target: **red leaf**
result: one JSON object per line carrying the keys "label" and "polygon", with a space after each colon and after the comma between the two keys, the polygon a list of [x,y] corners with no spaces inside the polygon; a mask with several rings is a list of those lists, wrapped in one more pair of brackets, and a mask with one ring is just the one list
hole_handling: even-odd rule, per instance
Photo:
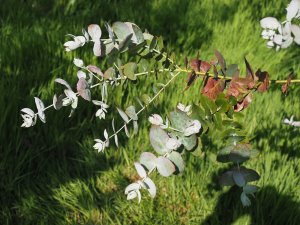
{"label": "red leaf", "polygon": [[222,93],[225,87],[225,81],[221,79],[215,79],[211,77],[209,77],[205,85],[202,90],[202,93],[211,99],[214,100],[217,98],[218,94]]}
{"label": "red leaf", "polygon": [[197,78],[198,77],[196,73],[194,72],[196,71],[192,71],[189,75],[187,81],[187,87],[184,89],[186,90],[192,85]]}
{"label": "red leaf", "polygon": [[268,72],[264,71],[258,70],[255,74],[258,79],[259,83],[260,82],[262,83],[259,85],[257,90],[260,92],[264,92],[268,89],[269,85],[269,76]]}
{"label": "red leaf", "polygon": [[243,100],[237,103],[234,107],[234,111],[237,112],[241,111],[246,108],[247,108],[250,103],[251,103],[253,96],[254,95],[250,92]]}
{"label": "red leaf", "polygon": [[190,66],[194,71],[199,72],[200,70],[201,61],[198,59],[192,59],[190,62]]}
{"label": "red leaf", "polygon": [[249,63],[246,58],[244,58],[246,66],[246,77],[252,78],[253,82],[255,78],[254,79],[254,74],[252,69]]}
{"label": "red leaf", "polygon": [[249,80],[246,78],[233,77],[231,81],[230,82],[227,93],[227,96],[233,96],[237,98],[241,95],[243,95],[247,93],[248,91],[248,86]]}
{"label": "red leaf", "polygon": [[293,73],[290,73],[288,76],[286,83],[282,85],[281,89],[283,94],[287,94],[289,85],[290,85],[293,75]]}
{"label": "red leaf", "polygon": [[215,50],[215,55],[218,60],[219,63],[223,72],[227,71],[226,70],[226,62],[222,54],[217,50]]}
{"label": "red leaf", "polygon": [[201,61],[200,64],[200,70],[201,72],[206,73],[210,70],[211,66],[211,64],[205,61]]}

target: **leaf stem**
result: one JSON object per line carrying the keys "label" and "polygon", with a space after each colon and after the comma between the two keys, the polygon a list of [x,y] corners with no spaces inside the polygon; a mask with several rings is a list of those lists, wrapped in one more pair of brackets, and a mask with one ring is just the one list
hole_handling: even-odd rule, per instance
{"label": "leaf stem", "polygon": [[[165,89],[180,73],[179,71],[178,73],[177,73],[173,76],[172,77],[156,94],[150,101],[139,110],[136,114],[138,115],[142,112],[157,98]],[[131,118],[130,118],[127,123],[126,123],[113,134],[111,136],[110,135],[108,139],[110,139],[117,135],[118,133],[124,129],[126,125],[132,121],[134,120]]]}

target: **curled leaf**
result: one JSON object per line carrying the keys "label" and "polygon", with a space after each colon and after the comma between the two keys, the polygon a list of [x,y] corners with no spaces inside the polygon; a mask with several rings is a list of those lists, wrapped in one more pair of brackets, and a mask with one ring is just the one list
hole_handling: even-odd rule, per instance
{"label": "curled leaf", "polygon": [[46,119],[44,111],[44,103],[37,97],[33,98],[35,99],[35,103],[38,111],[38,115],[40,119],[43,123],[46,123]]}

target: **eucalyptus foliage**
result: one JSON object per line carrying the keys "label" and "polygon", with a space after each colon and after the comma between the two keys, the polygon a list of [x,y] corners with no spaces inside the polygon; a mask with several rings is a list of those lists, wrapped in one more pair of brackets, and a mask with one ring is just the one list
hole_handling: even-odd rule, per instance
{"label": "eucalyptus foliage", "polygon": [[[178,103],[177,108],[171,111],[166,115],[153,114],[147,117],[151,126],[149,132],[149,139],[154,152],[148,151],[142,153],[138,161],[133,163],[139,178],[125,188],[125,192],[128,200],[137,199],[140,203],[142,196],[141,190],[146,189],[152,198],[156,196],[157,188],[150,176],[155,171],[163,177],[168,177],[182,173],[185,169],[184,154],[192,154],[199,157],[202,147],[202,140],[204,136],[209,136],[219,130],[224,141],[224,148],[219,150],[217,161],[230,164],[232,168],[227,171],[220,176],[220,186],[239,186],[241,191],[240,195],[242,204],[248,207],[251,203],[250,196],[257,192],[258,187],[250,183],[258,180],[260,176],[255,170],[244,167],[240,164],[257,156],[260,152],[253,148],[248,137],[243,124],[239,123],[236,119],[240,111],[248,107],[252,100],[254,92],[263,92],[267,91],[271,83],[268,72],[259,70],[254,71],[245,58],[246,76],[241,76],[237,64],[228,65],[222,54],[216,50],[214,59],[206,61],[197,57],[184,62],[186,68],[181,68],[174,56],[167,51],[161,38],[142,31],[136,24],[129,22],[116,22],[112,24],[105,23],[105,30],[96,24],[89,25],[87,30],[83,29],[80,35],[68,35],[69,40],[64,43],[65,50],[69,52],[91,44],[93,55],[106,60],[106,68],[100,68],[96,65],[89,64],[78,58],[74,58],[73,62],[77,70],[77,77],[76,92],[68,82],[60,78],[54,79],[62,88],[61,93],[54,94],[52,105],[45,108],[43,101],[35,97],[37,113],[28,108],[21,109],[21,115],[24,120],[22,127],[30,127],[35,125],[38,117],[44,124],[46,120],[45,110],[53,106],[57,111],[63,107],[70,107],[70,117],[75,111],[81,98],[96,105],[97,110],[95,114],[97,119],[105,120],[107,114],[112,112],[114,103],[109,101],[114,87],[130,84],[146,77],[163,73],[169,77],[168,81],[164,84],[156,83],[152,96],[142,93],[138,96],[134,96],[137,101],[126,108],[116,107],[116,115],[122,119],[122,123],[116,126],[114,117],[111,122],[112,134],[107,133],[108,128],[104,129],[102,137],[94,139],[94,149],[99,152],[104,152],[111,144],[110,140],[113,139],[117,148],[119,146],[118,135],[124,134],[130,138],[138,133],[138,127],[139,115],[181,74],[188,74],[185,90],[189,89],[196,81],[201,79],[202,89],[197,101],[190,105]],[[263,27],[272,30],[280,28],[277,23],[271,28],[270,19],[262,20]],[[288,86],[292,83],[290,75],[288,80],[283,82],[282,90],[286,94]],[[96,88],[100,89],[101,99],[95,99],[92,90]],[[298,125],[292,120],[284,120],[286,124]]]}

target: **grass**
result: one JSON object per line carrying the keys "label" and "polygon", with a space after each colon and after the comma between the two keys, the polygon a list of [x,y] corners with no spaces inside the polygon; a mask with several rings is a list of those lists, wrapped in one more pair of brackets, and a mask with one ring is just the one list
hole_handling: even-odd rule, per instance
{"label": "grass", "polygon": [[[74,116],[68,119],[68,108],[57,112],[48,110],[46,124],[39,124],[29,129],[21,129],[20,108],[34,106],[33,96],[39,96],[49,104],[56,89],[53,84],[54,78],[61,77],[71,82],[76,80],[76,70],[72,64],[73,56],[99,63],[95,58],[91,59],[91,49],[68,54],[64,51],[62,45],[66,39],[64,35],[68,33],[79,34],[81,29],[91,23],[102,23],[106,21],[132,21],[154,34],[163,36],[170,50],[174,51],[182,63],[184,55],[195,56],[198,49],[202,58],[210,60],[216,47],[221,51],[229,63],[238,63],[242,68],[244,55],[254,67],[269,71],[272,79],[284,79],[291,67],[299,73],[299,47],[294,45],[289,49],[278,52],[265,48],[265,42],[260,37],[259,19],[273,15],[282,19],[288,1],[240,1],[236,0],[196,1],[163,0],[147,1],[128,0],[120,1],[114,0],[102,1],[64,0],[50,1],[33,0],[29,1],[6,0],[1,3],[0,14],[0,114],[0,173],[0,224],[262,224],[298,224],[300,220],[300,149],[299,129],[283,125],[282,119],[294,114],[296,119],[300,118],[299,86],[293,85],[287,98],[281,95],[279,86],[271,88],[266,94],[256,94],[253,103],[244,113],[248,131],[254,138],[254,146],[261,150],[260,156],[246,164],[260,172],[262,178],[257,183],[261,188],[250,208],[243,208],[239,201],[238,190],[218,187],[216,177],[225,167],[215,162],[215,153],[223,144],[216,139],[204,147],[205,158],[186,157],[187,167],[183,175],[164,178],[154,175],[153,179],[158,187],[158,196],[153,200],[144,193],[145,198],[140,205],[133,202],[127,202],[123,193],[124,189],[134,177],[133,163],[142,151],[151,150],[148,138],[149,125],[146,121],[147,115],[154,112],[164,113],[180,102],[188,103],[196,99],[199,92],[199,83],[192,87],[189,91],[182,93],[185,77],[179,78],[163,95],[149,111],[142,115],[139,135],[132,139],[121,138],[121,148],[108,150],[105,154],[97,154],[92,148],[94,137],[98,137],[110,122],[101,122],[94,117],[95,108],[82,101]],[[115,105],[122,106],[134,103],[132,96],[150,92],[151,87],[143,82],[125,90],[120,88],[110,95]],[[116,113],[114,107],[109,109]]]}

